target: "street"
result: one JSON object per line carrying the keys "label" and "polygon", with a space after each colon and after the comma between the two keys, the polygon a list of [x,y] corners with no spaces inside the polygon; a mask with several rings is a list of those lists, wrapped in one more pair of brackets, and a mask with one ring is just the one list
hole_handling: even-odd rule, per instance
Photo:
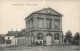
{"label": "street", "polygon": [[28,46],[29,47],[23,46],[19,46],[17,47],[10,47],[0,48],[0,51],[80,51],[80,46],[36,46],[32,47]]}

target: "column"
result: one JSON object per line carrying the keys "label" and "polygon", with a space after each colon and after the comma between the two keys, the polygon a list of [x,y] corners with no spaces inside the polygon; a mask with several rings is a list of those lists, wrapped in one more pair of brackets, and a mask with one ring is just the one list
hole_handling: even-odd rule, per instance
{"label": "column", "polygon": [[53,45],[53,34],[51,37],[51,45]]}
{"label": "column", "polygon": [[27,28],[27,21],[25,21],[26,23],[25,22],[26,26],[26,30]]}
{"label": "column", "polygon": [[31,46],[33,43],[33,36],[31,32]]}
{"label": "column", "polygon": [[36,28],[37,28],[37,22],[38,24],[36,16],[33,21],[33,27]]}
{"label": "column", "polygon": [[30,20],[29,22],[29,30],[30,28]]}
{"label": "column", "polygon": [[44,18],[44,28],[46,28],[46,18]]}
{"label": "column", "polygon": [[31,45],[31,33],[29,33],[29,45]]}
{"label": "column", "polygon": [[31,26],[33,29],[33,18],[31,21]]}
{"label": "column", "polygon": [[28,34],[28,46],[29,44],[29,32]]}
{"label": "column", "polygon": [[33,45],[35,45],[35,33],[33,31]]}
{"label": "column", "polygon": [[60,19],[60,29],[62,32],[62,16]]}
{"label": "column", "polygon": [[6,38],[5,40],[5,46],[6,44]]}
{"label": "column", "polygon": [[62,42],[62,31],[60,34],[59,41],[61,42],[59,42],[61,46]]}
{"label": "column", "polygon": [[30,19],[30,30],[32,27],[32,21]]}
{"label": "column", "polygon": [[43,38],[44,45],[46,45],[46,34]]}
{"label": "column", "polygon": [[25,45],[27,45],[27,33],[25,31]]}
{"label": "column", "polygon": [[27,31],[29,28],[29,22],[27,22]]}
{"label": "column", "polygon": [[52,29],[54,29],[54,19],[52,19]]}
{"label": "column", "polygon": [[35,36],[33,36],[33,45],[35,45]]}
{"label": "column", "polygon": [[27,30],[28,28],[28,21],[27,24],[26,23],[27,26]]}

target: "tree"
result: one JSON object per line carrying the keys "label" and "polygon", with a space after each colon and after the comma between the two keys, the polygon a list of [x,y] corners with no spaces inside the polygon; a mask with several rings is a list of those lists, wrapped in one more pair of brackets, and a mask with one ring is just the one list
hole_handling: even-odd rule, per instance
{"label": "tree", "polygon": [[72,32],[70,30],[66,32],[66,36],[65,37],[69,44],[70,42],[71,44],[72,38]]}
{"label": "tree", "polygon": [[64,40],[65,45],[67,41],[65,37]]}
{"label": "tree", "polygon": [[75,37],[76,40],[79,40],[79,34],[80,33],[76,32]]}
{"label": "tree", "polygon": [[74,44],[76,44],[75,37],[74,35],[72,38],[72,44],[76,45]]}
{"label": "tree", "polygon": [[67,42],[65,37],[64,42],[66,43]]}
{"label": "tree", "polygon": [[79,33],[77,32],[76,31],[75,38],[76,45],[79,45]]}
{"label": "tree", "polygon": [[5,42],[5,38],[2,36],[0,36],[0,44],[4,44]]}

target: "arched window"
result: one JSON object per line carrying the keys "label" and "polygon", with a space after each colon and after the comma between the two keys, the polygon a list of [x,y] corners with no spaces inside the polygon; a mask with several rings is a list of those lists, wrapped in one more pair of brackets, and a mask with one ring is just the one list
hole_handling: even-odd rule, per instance
{"label": "arched window", "polygon": [[52,34],[50,33],[48,33],[47,36],[52,36]]}
{"label": "arched window", "polygon": [[40,33],[38,34],[37,35],[37,39],[39,40],[43,39],[43,35],[44,34]]}
{"label": "arched window", "polygon": [[54,36],[54,40],[59,40],[59,33],[56,33]]}

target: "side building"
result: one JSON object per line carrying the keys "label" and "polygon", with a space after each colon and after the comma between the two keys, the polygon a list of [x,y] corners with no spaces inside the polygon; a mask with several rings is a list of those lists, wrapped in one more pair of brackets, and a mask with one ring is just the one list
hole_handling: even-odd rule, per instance
{"label": "side building", "polygon": [[25,43],[25,38],[23,29],[20,31],[8,31],[8,32],[5,36],[5,46],[9,46],[18,45],[24,45]]}
{"label": "side building", "polygon": [[5,45],[8,46],[15,45],[15,36],[17,36],[18,32],[19,31],[8,31],[8,32],[5,36]]}

